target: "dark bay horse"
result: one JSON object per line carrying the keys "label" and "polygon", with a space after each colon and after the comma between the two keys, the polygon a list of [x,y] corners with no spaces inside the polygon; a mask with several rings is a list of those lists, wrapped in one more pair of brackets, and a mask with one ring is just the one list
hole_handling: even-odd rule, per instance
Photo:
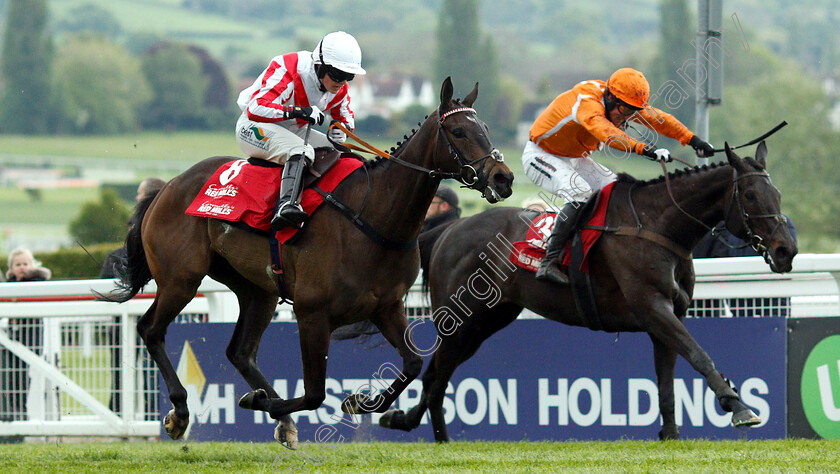
{"label": "dark bay horse", "polygon": [[[501,234],[509,242],[524,241],[529,222],[536,214],[529,212],[524,220],[522,208],[494,208],[457,222],[442,230],[431,252],[429,282],[433,311],[448,306],[457,316],[457,323],[438,316],[435,321],[440,341],[422,377],[423,391],[419,404],[406,413],[391,409],[379,421],[383,427],[409,431],[419,426],[424,412],[429,409],[436,441],[449,441],[442,405],[447,384],[457,367],[471,357],[488,337],[512,323],[524,307],[546,318],[569,325],[591,327],[578,313],[570,287],[536,281],[533,273],[517,267],[512,271],[486,247]],[[662,244],[641,238],[605,232],[590,251],[590,279],[604,332],[647,332],[652,340],[663,426],[659,436],[664,439],[680,438],[675,419],[674,374],[677,355],[684,357],[706,380],[724,410],[733,413],[733,426],[751,426],[761,421],[742,401],[715,367],[712,360],[687,331],[682,321],[691,301],[695,279],[691,255],[685,251],[681,257]],[[641,226],[683,249],[693,249],[712,226],[723,220],[730,231],[762,251],[773,272],[790,272],[797,247],[780,212],[780,193],[771,182],[766,170],[766,147],[763,142],[757,147],[756,158],[739,158],[726,146],[727,163],[675,172],[656,180],[643,183],[623,174],[613,189],[606,216],[606,226]],[[462,291],[469,280],[480,268],[502,293],[497,302],[495,290],[492,306],[469,291]]]}
{"label": "dark bay horse", "polygon": [[[288,414],[318,408],[325,399],[325,382],[330,335],[335,328],[369,318],[402,356],[402,373],[383,395],[352,394],[341,407],[348,413],[384,412],[422,369],[422,359],[408,348],[404,335],[407,325],[402,299],[420,271],[417,245],[394,249],[373,241],[327,203],[312,215],[294,244],[281,247],[285,280],[298,323],[304,377],[305,395],[287,400],[281,399],[256,364],[259,340],[272,319],[280,293],[271,268],[268,238],[238,229],[220,220],[188,216],[184,212],[215,170],[234,157],[212,157],[198,163],[169,182],[154,198],[139,203],[133,226],[126,239],[128,259],[121,276],[121,289],[109,295],[111,300],[128,301],[153,277],[158,289],[153,304],[138,322],[138,331],[161,372],[174,407],[163,420],[166,432],[175,440],[183,435],[190,421],[185,392],[166,353],[164,340],[167,326],[195,295],[205,274],[227,285],[238,297],[240,315],[225,354],[254,391],[242,396],[240,407],[265,411],[279,421],[274,437],[289,448],[297,447],[297,428]],[[452,83],[447,77],[441,88],[440,105],[390,158],[368,162],[343,181],[333,194],[355,211],[385,240],[405,244],[416,242],[426,211],[442,178],[454,178],[481,192],[491,204],[511,195],[513,177],[502,156],[491,144],[486,126],[471,107],[478,94],[478,85],[461,101],[453,98]],[[288,358],[288,348],[277,348],[279,357]]]}

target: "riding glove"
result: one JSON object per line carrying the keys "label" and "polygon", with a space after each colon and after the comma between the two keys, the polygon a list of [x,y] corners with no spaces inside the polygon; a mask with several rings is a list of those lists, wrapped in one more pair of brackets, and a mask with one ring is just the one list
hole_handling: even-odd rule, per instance
{"label": "riding glove", "polygon": [[[347,137],[346,133],[337,127],[331,127],[328,132],[329,139],[335,142],[340,143],[344,143]],[[334,120],[331,125],[337,122]]]}
{"label": "riding glove", "polygon": [[690,146],[696,150],[697,156],[702,157],[712,157],[715,153],[713,146],[707,142],[703,140],[696,135],[694,135],[689,142]]}
{"label": "riding glove", "polygon": [[305,120],[312,124],[322,125],[324,123],[325,115],[320,109],[314,106],[311,107],[307,106],[295,106],[286,109],[285,118],[292,118]]}
{"label": "riding glove", "polygon": [[647,157],[653,161],[662,161],[666,163],[673,161],[668,149],[662,148],[656,149],[650,145],[646,145],[643,151],[643,155]]}

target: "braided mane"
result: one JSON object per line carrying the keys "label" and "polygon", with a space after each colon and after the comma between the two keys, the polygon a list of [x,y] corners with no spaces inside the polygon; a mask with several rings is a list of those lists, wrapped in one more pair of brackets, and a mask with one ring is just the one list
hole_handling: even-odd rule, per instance
{"label": "braided mane", "polygon": [[[669,173],[667,175],[669,179],[679,178],[696,174],[708,171],[725,166],[729,166],[729,164],[725,162],[717,162],[710,165],[695,166],[690,168],[679,169]],[[627,183],[636,183],[645,186],[664,182],[665,176],[660,176],[647,180],[640,180],[626,173],[618,173],[618,182]]]}

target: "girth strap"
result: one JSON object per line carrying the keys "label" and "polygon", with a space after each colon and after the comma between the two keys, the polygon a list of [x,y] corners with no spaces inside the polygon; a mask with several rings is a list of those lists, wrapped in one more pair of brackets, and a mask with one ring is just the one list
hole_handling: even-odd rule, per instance
{"label": "girth strap", "polygon": [[678,256],[686,260],[691,258],[692,252],[661,235],[646,229],[629,226],[610,227],[588,226],[583,227],[584,229],[599,230],[605,232],[615,233],[615,235],[630,236],[639,238],[653,242],[669,250]]}

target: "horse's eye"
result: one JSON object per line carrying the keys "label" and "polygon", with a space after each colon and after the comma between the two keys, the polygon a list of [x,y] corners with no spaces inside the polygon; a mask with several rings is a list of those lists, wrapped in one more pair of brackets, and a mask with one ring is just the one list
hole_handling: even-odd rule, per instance
{"label": "horse's eye", "polygon": [[747,201],[751,203],[755,202],[756,198],[756,195],[754,191],[750,190],[749,190],[744,193],[744,195]]}
{"label": "horse's eye", "polygon": [[457,138],[464,138],[466,135],[463,128],[457,128],[452,131],[453,136]]}

